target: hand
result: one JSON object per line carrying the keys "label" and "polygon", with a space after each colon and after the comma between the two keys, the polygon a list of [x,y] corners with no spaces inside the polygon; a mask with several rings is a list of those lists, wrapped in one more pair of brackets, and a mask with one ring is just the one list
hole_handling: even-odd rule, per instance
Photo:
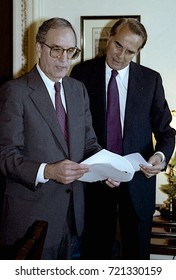
{"label": "hand", "polygon": [[89,169],[87,165],[81,164],[68,160],[63,160],[63,161],[52,164],[47,164],[44,171],[44,175],[45,179],[51,179],[56,181],[60,183],[67,184],[71,183],[76,180],[80,178],[83,174],[89,171]]}
{"label": "hand", "polygon": [[108,186],[112,188],[117,187],[120,185],[120,182],[116,181],[112,180],[114,179],[109,178],[105,181]]}
{"label": "hand", "polygon": [[145,166],[141,164],[141,166],[140,164],[141,170],[147,178],[151,178],[151,177],[156,175],[160,173],[165,167],[166,166],[166,162],[161,162],[161,158],[160,156],[156,154],[151,157],[150,158],[148,162],[148,163],[152,164],[151,168],[150,166]]}

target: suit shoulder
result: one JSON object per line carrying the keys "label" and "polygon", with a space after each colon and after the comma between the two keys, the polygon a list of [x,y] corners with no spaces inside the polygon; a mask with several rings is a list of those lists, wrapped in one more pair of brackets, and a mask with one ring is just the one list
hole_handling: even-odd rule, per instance
{"label": "suit shoulder", "polygon": [[82,70],[87,69],[91,69],[96,67],[101,64],[104,64],[105,62],[105,58],[103,57],[97,57],[95,58],[81,62],[77,64],[73,67],[73,70],[77,69],[75,70],[79,69],[79,72],[82,68]]}
{"label": "suit shoulder", "polygon": [[7,95],[11,94],[20,96],[21,95],[22,97],[27,95],[31,89],[31,85],[33,89],[33,86],[34,84],[38,84],[35,87],[37,88],[39,83],[37,82],[42,81],[40,77],[38,80],[39,74],[34,74],[39,72],[36,71],[38,70],[33,69],[28,72],[18,77],[13,79],[6,82],[0,90],[4,92],[4,94],[7,93]]}
{"label": "suit shoulder", "polygon": [[131,68],[132,69],[142,71],[144,73],[146,74],[144,75],[156,75],[154,76],[159,75],[161,74],[157,71],[146,66],[140,64],[134,63],[132,61]]}
{"label": "suit shoulder", "polygon": [[[31,76],[33,78],[36,73],[38,73],[34,66],[34,68],[32,69],[28,72],[16,78],[10,80],[6,82],[3,86],[8,87],[13,87],[13,89],[18,88],[18,87],[21,88],[26,87]],[[38,75],[40,74],[36,74]]]}
{"label": "suit shoulder", "polygon": [[25,81],[27,81],[26,77],[26,73],[25,75],[19,77],[8,81],[1,86],[0,91],[1,92],[11,91],[11,89],[14,93],[17,91],[19,92],[22,88],[26,87],[27,82]]}

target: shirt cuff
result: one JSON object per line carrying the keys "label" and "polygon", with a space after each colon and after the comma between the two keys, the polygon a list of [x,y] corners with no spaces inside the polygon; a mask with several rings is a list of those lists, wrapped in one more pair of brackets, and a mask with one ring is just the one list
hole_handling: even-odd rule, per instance
{"label": "shirt cuff", "polygon": [[165,156],[162,152],[158,151],[153,155],[160,155],[161,157],[161,162],[162,164],[165,160]]}
{"label": "shirt cuff", "polygon": [[47,163],[42,163],[39,168],[38,171],[36,179],[35,186],[37,186],[39,182],[40,183],[45,183],[49,181],[49,179],[45,179],[44,176],[44,171],[46,164]]}

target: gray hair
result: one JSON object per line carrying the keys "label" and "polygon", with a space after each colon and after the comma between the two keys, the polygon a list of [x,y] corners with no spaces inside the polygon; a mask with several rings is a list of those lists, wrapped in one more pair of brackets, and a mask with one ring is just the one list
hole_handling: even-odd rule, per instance
{"label": "gray hair", "polygon": [[76,33],[71,23],[65,19],[64,18],[60,18],[56,17],[54,18],[52,18],[43,22],[41,26],[40,26],[36,35],[36,42],[43,43],[45,43],[45,38],[47,33],[50,29],[54,29],[62,27],[69,28],[72,30],[75,36],[75,41],[77,46],[77,38]]}

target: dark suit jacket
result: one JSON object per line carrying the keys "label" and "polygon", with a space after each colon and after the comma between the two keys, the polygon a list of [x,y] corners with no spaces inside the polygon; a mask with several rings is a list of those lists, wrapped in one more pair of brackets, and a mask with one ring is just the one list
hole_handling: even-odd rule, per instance
{"label": "dark suit jacket", "polygon": [[[175,132],[169,125],[171,120],[171,116],[165,97],[160,74],[150,69],[132,62],[131,61],[130,67],[126,107],[124,125],[123,145],[124,155],[136,152],[139,152],[147,160],[153,155],[154,151],[162,151],[166,157],[167,163],[173,152],[175,141]],[[106,148],[106,128],[106,103],[105,80],[105,57],[96,58],[74,66],[71,73],[71,76],[83,82],[87,88],[90,100],[90,107],[93,121],[93,125],[100,145]],[[142,219],[153,214],[155,206],[155,190],[156,178],[154,177],[147,179],[142,172],[137,172],[132,180],[128,184],[131,197],[137,213]],[[154,133],[156,140],[156,147],[153,149],[152,137],[152,133]]]}
{"label": "dark suit jacket", "polygon": [[83,229],[84,207],[84,186],[82,182],[76,180],[73,184],[63,185],[51,180],[44,184],[39,184],[35,188],[35,182],[38,169],[41,163],[53,163],[67,159],[77,162],[81,162],[86,157],[100,150],[92,125],[87,92],[84,85],[80,82],[72,78],[68,77],[63,78],[63,85],[66,99],[69,136],[69,152],[67,147],[56,116],[54,108],[46,88],[35,66],[29,73],[15,80],[6,83],[0,90],[0,163],[1,172],[7,177],[6,183],[5,202],[3,216],[3,226],[1,230],[1,239],[8,244],[13,243],[17,238],[21,238],[29,226],[36,220],[43,220],[48,221],[48,230],[45,247],[57,246],[62,236],[64,223],[66,218],[70,194],[73,190],[74,207],[77,229],[79,236]]}

